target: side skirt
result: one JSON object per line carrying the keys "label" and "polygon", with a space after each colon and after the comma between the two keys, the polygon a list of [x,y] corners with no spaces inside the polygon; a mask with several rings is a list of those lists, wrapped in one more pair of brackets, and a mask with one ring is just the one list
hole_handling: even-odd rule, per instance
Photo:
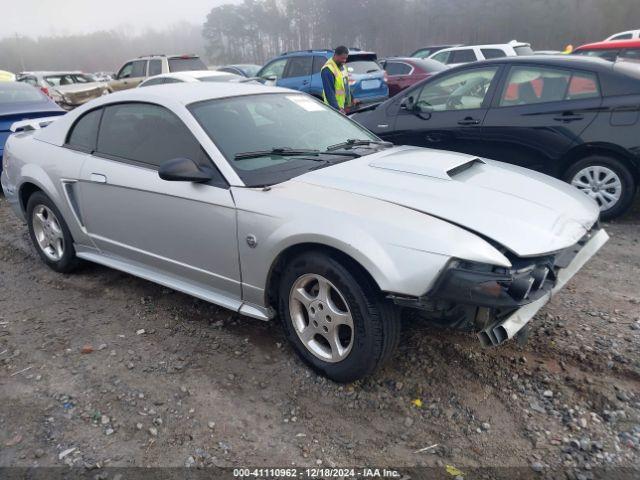
{"label": "side skirt", "polygon": [[205,286],[188,282],[183,279],[143,265],[116,257],[106,255],[92,248],[75,245],[76,253],[79,258],[115,269],[187,294],[256,319],[267,321],[273,317],[273,313],[270,309],[244,302],[237,298],[230,297],[211,290]]}

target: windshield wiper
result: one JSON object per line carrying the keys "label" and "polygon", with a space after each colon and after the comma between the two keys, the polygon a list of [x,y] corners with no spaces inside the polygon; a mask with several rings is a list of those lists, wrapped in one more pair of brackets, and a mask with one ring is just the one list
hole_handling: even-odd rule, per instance
{"label": "windshield wiper", "polygon": [[393,144],[389,142],[377,140],[355,139],[348,139],[347,141],[333,145],[326,148],[327,152],[343,149],[349,149],[357,146],[378,145],[387,148],[393,146]]}
{"label": "windshield wiper", "polygon": [[239,153],[234,156],[234,160],[252,159],[267,156],[279,156],[283,157],[288,156],[293,156],[308,155],[317,156],[320,154],[320,150],[308,149],[293,149],[286,147],[277,147],[270,150],[265,150]]}

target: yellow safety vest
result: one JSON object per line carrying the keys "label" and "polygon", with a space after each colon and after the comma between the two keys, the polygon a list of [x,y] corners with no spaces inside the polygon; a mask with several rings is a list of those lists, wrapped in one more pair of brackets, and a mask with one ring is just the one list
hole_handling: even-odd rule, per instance
{"label": "yellow safety vest", "polygon": [[[341,70],[332,58],[329,58],[321,70],[328,68],[334,76],[334,84],[336,100],[340,109],[344,109],[348,101],[347,97],[348,75],[346,68],[344,66]],[[329,104],[324,91],[323,89],[323,99],[326,104]]]}

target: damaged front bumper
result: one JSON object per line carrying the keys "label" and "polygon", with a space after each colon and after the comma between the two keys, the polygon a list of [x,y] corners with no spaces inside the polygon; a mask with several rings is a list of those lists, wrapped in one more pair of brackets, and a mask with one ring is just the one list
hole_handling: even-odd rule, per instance
{"label": "damaged front bumper", "polygon": [[494,324],[482,330],[477,334],[483,346],[494,346],[514,337],[552,297],[556,293],[580,270],[588,260],[592,258],[609,239],[608,234],[603,230],[599,230],[590,236],[566,267],[558,269],[556,282],[554,287],[542,297],[518,309],[505,319]]}
{"label": "damaged front bumper", "polygon": [[609,238],[605,231],[595,227],[575,245],[555,254],[534,259],[514,259],[512,269],[502,269],[459,262],[454,263],[445,271],[429,293],[422,298],[410,300],[395,297],[394,301],[400,305],[419,309],[427,313],[427,317],[447,326],[455,328],[476,331],[483,346],[494,346],[514,337],[533,317],[577,272],[606,242]]}

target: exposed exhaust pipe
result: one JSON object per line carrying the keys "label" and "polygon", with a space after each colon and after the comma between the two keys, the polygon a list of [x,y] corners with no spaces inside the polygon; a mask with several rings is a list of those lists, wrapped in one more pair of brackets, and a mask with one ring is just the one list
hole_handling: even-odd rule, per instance
{"label": "exposed exhaust pipe", "polygon": [[482,330],[477,334],[480,341],[484,347],[497,346],[514,337],[525,327],[535,314],[550,298],[550,293],[543,297],[519,309],[503,321],[495,323]]}
{"label": "exposed exhaust pipe", "polygon": [[491,326],[480,331],[477,335],[483,347],[489,347],[498,345],[498,341],[492,329],[497,325],[495,324]]}

